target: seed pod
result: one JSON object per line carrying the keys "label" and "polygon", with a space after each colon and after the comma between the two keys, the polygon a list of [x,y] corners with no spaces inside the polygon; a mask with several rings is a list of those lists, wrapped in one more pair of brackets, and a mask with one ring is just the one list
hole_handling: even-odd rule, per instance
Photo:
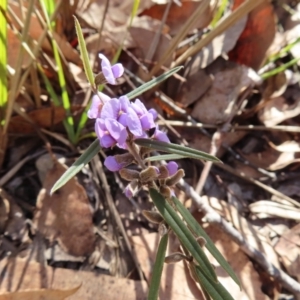
{"label": "seed pod", "polygon": [[142,158],[146,157],[144,156],[148,154],[149,154],[154,150],[149,148],[143,147],[141,147],[139,153]]}
{"label": "seed pod", "polygon": [[168,177],[169,175],[169,173],[167,167],[164,165],[163,165],[159,167],[160,174],[158,178],[160,179],[164,179]]}
{"label": "seed pod", "polygon": [[206,245],[207,242],[205,238],[201,236],[200,236],[196,238],[197,241],[202,248]]}
{"label": "seed pod", "polygon": [[179,182],[179,180],[185,176],[184,170],[183,169],[179,169],[174,175],[170,177],[166,180],[166,184],[169,186],[172,186]]}
{"label": "seed pod", "polygon": [[183,259],[184,261],[184,259],[189,261],[190,259],[186,256],[183,254],[179,252],[176,252],[168,256],[166,256],[164,262],[168,264],[170,264],[182,261]]}
{"label": "seed pod", "polygon": [[168,199],[171,198],[172,194],[171,190],[168,186],[164,185],[162,185],[161,187],[160,185],[160,189],[159,191],[164,197]]}
{"label": "seed pod", "polygon": [[162,215],[161,217],[160,213],[153,211],[149,211],[143,210],[142,213],[148,221],[149,221],[156,224],[160,224],[163,220]]}
{"label": "seed pod", "polygon": [[140,178],[141,182],[146,183],[150,181],[156,180],[159,174],[159,171],[157,167],[151,166],[146,169],[140,172]]}
{"label": "seed pod", "polygon": [[120,176],[124,179],[128,181],[132,181],[138,179],[139,179],[139,175],[140,175],[138,171],[124,168],[119,171]]}
{"label": "seed pod", "polygon": [[122,154],[119,154],[114,156],[117,162],[123,166],[124,167],[125,167],[133,163],[134,162],[134,158],[132,154],[130,153],[126,153]]}

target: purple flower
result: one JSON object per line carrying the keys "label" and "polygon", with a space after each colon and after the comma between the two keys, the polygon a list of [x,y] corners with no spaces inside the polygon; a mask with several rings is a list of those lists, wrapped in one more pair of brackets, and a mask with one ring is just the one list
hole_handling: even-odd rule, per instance
{"label": "purple flower", "polygon": [[99,91],[99,96],[97,95],[93,95],[91,105],[87,113],[88,117],[88,118],[93,119],[99,118],[103,105],[111,99],[110,97],[100,92]]}
{"label": "purple flower", "polygon": [[107,168],[109,170],[113,172],[115,172],[121,170],[123,167],[123,165],[117,162],[116,158],[113,156],[109,156],[105,159],[104,164]]}
{"label": "purple flower", "polygon": [[121,148],[126,148],[126,141],[128,134],[126,128],[122,124],[111,118],[101,119],[103,118],[97,118],[95,124],[95,131],[102,147],[108,148],[113,146],[117,144]]}
{"label": "purple flower", "polygon": [[166,166],[168,170],[169,176],[171,176],[173,175],[177,172],[178,168],[178,164],[175,162],[173,161],[169,161],[171,162],[168,162]]}
{"label": "purple flower", "polygon": [[107,57],[102,54],[99,54],[99,58],[102,60],[101,63],[102,72],[107,82],[114,85],[116,84],[116,78],[118,78],[122,76],[124,72],[124,69],[123,65],[119,63],[112,66],[107,58]]}
{"label": "purple flower", "polygon": [[141,125],[143,130],[148,130],[155,127],[154,118],[154,112],[152,111],[147,111],[147,110],[143,103],[138,99],[136,99],[135,102],[132,102],[131,105],[132,108],[136,113],[140,120]]}
{"label": "purple flower", "polygon": [[153,136],[154,139],[160,141],[170,143],[170,141],[166,133],[158,129],[158,125],[157,124],[155,132]]}

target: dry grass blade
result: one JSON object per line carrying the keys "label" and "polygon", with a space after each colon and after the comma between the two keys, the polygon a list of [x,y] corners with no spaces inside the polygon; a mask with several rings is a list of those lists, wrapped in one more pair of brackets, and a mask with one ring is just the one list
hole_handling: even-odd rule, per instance
{"label": "dry grass blade", "polygon": [[189,31],[190,29],[197,20],[198,17],[202,15],[205,10],[209,6],[210,2],[211,1],[205,0],[207,1],[202,1],[198,8],[195,11],[193,15],[189,18],[175,37],[173,38],[171,43],[169,47],[158,62],[157,63],[150,72],[149,77],[150,79],[158,71],[166,60],[171,56],[178,45],[186,35]]}
{"label": "dry grass blade", "polygon": [[204,47],[210,43],[213,39],[226,30],[236,22],[246,15],[256,7],[267,0],[248,0],[241,5],[225,19],[218,24],[215,28],[202,39],[193,46],[191,47],[184,53],[174,62],[173,61],[172,67],[177,66],[181,64],[186,61],[186,59],[200,51]]}

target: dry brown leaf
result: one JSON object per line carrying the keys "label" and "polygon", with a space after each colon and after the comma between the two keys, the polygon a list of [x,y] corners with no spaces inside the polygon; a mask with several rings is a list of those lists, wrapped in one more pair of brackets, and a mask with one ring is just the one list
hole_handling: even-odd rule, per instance
{"label": "dry brown leaf", "polygon": [[60,290],[44,289],[36,290],[20,291],[7,293],[0,295],[0,300],[63,300],[72,295],[76,293],[80,286],[77,287],[69,290]]}
{"label": "dry brown leaf", "polygon": [[270,77],[264,81],[265,88],[263,92],[262,98],[264,99],[268,99],[278,97],[282,95],[285,91],[288,85],[287,77],[285,72],[282,72]]}
{"label": "dry brown leaf", "polygon": [[224,53],[226,53],[233,49],[236,43],[246,24],[247,18],[245,17],[238,21],[233,25],[227,29],[224,33],[219,35],[213,39],[211,43],[202,49],[199,54],[196,55],[194,63],[198,65],[199,68],[205,68],[211,63],[218,57]]}
{"label": "dry brown leaf", "polygon": [[[53,32],[53,37],[56,41],[59,47],[67,61],[70,61],[78,65],[82,65],[81,59],[78,53],[70,44],[70,43],[60,36],[55,32]],[[29,34],[33,39],[38,40],[42,34],[44,30],[41,26],[36,16],[32,13],[30,21]],[[9,5],[13,12],[22,20],[22,13],[19,5],[11,1],[10,0]],[[46,38],[41,46],[44,50],[52,52],[52,46]],[[22,30],[18,23],[12,19],[12,22],[18,30]]]}
{"label": "dry brown leaf", "polygon": [[226,288],[234,299],[245,300],[265,300],[269,299],[266,295],[262,293],[261,288],[262,283],[260,281],[259,276],[255,270],[252,263],[244,252],[240,250],[238,245],[234,243],[231,239],[216,226],[209,225],[209,226],[204,228],[207,233],[226,260],[227,260],[240,280],[242,289],[241,291],[234,281],[233,281],[213,257],[206,249],[206,252],[208,257],[215,267],[215,270],[219,280]]}
{"label": "dry brown leaf", "polygon": [[[27,114],[34,123],[34,125],[25,120],[22,116],[18,115],[12,117],[8,128],[8,132],[11,133],[27,134],[35,132],[37,130],[34,128],[49,128],[63,121],[66,115],[65,110],[62,106],[58,107],[53,107],[41,108],[28,112]],[[80,106],[72,106],[72,112],[78,112],[83,108]]]}
{"label": "dry brown leaf", "polygon": [[[199,70],[199,71],[192,75],[187,77],[187,81],[183,83],[181,88],[180,89],[179,93],[176,93],[176,96],[175,101],[179,102],[183,107],[187,107],[193,103],[203,95],[210,87],[213,81],[211,76],[207,75],[205,71],[203,70]],[[177,89],[173,86],[169,88],[175,90]]]}
{"label": "dry brown leaf", "polygon": [[225,67],[225,68],[216,73],[211,87],[205,95],[196,103],[191,115],[200,121],[207,124],[219,124],[225,122],[236,110],[236,101],[240,93],[248,87],[254,84],[253,75],[254,71],[245,66],[242,66],[228,62]]}
{"label": "dry brown leaf", "polygon": [[[265,1],[249,13],[247,22],[246,26],[237,43],[233,50],[229,54],[229,59],[238,63],[245,65],[254,69],[254,70],[258,70],[265,59],[267,50],[273,42],[275,36],[276,28],[275,13],[274,15],[273,5],[269,1]],[[233,10],[240,6],[246,0],[235,0]]]}
{"label": "dry brown leaf", "polygon": [[0,291],[5,292],[19,290],[38,289],[42,288],[61,289],[68,289],[72,287],[81,285],[81,287],[75,294],[70,296],[67,300],[93,300],[97,299],[114,300],[126,299],[145,300],[147,291],[147,283],[144,281],[136,281],[123,278],[117,278],[97,273],[67,269],[53,268],[48,266],[44,266],[36,262],[23,260],[18,258],[9,260],[3,258],[0,262],[0,266],[2,277]]}
{"label": "dry brown leaf", "polygon": [[37,209],[33,221],[38,231],[51,241],[57,240],[64,251],[75,256],[85,256],[91,254],[95,246],[95,236],[93,230],[93,217],[88,199],[85,190],[77,181],[77,179],[73,178],[67,182],[67,183],[50,197],[50,191],[54,184],[60,177],[65,172],[66,168],[58,162],[55,162],[53,167],[48,173],[43,184],[43,188],[38,195],[37,204]]}
{"label": "dry brown leaf", "polygon": [[[201,3],[201,2],[205,0],[181,0],[181,6],[176,5],[173,1],[167,18],[166,23],[170,28],[170,34],[175,35],[182,28],[182,24],[184,24]],[[154,19],[162,20],[167,4],[156,4],[148,9],[144,11],[141,15],[145,15],[149,16]],[[191,29],[191,31],[196,28],[201,29],[205,28],[212,20],[212,7],[208,7],[206,11],[202,15],[198,17],[198,20]]]}
{"label": "dry brown leaf", "polygon": [[283,234],[279,240],[279,241],[275,246],[275,250],[280,256],[284,265],[288,272],[291,276],[295,276],[300,281],[300,254],[299,256],[300,250],[300,224],[298,224],[292,228],[288,231]]}
{"label": "dry brown leaf", "polygon": [[287,100],[283,97],[275,97],[277,98],[270,99],[266,104],[258,113],[258,117],[261,122],[267,127],[271,127],[280,123],[286,120],[294,117],[300,114],[300,98],[298,98],[291,104],[289,104]]}
{"label": "dry brown leaf", "polygon": [[[195,299],[204,300],[202,294],[197,287],[194,282],[190,277],[189,272],[186,268],[183,262],[180,262],[175,264],[164,264],[159,295],[160,299],[174,299],[178,300]],[[144,274],[147,279],[150,280],[153,266],[155,259],[159,241],[159,235],[156,233],[151,233],[131,237],[134,249]],[[172,244],[172,240],[168,242]],[[176,251],[178,250],[176,247]]]}
{"label": "dry brown leaf", "polygon": [[268,148],[268,149],[262,152],[257,153],[243,154],[243,157],[251,163],[258,167],[265,169],[267,169],[273,171],[279,170],[293,163],[299,162],[300,160],[300,159],[296,157],[294,152],[279,152],[271,148]]}
{"label": "dry brown leaf", "polygon": [[269,145],[274,149],[277,151],[282,152],[300,152],[300,144],[298,142],[294,141],[290,140],[292,141],[286,141],[279,145],[276,145],[269,141]]}

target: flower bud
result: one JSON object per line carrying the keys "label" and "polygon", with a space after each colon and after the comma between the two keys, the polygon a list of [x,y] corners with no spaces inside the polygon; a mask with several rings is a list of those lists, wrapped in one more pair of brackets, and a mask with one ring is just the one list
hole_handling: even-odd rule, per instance
{"label": "flower bud", "polygon": [[139,179],[139,173],[138,171],[124,168],[119,171],[120,176],[125,180],[130,181],[132,181],[138,179]]}
{"label": "flower bud", "polygon": [[160,223],[159,226],[158,231],[160,236],[163,236],[168,233],[168,228],[166,224],[164,223]]}
{"label": "flower bud", "polygon": [[169,175],[168,168],[164,165],[163,165],[159,167],[160,174],[158,178],[160,179],[164,179],[168,177],[169,177]]}
{"label": "flower bud", "polygon": [[132,154],[128,152],[129,153],[119,154],[114,156],[117,162],[123,166],[124,167],[125,167],[133,163],[134,162],[134,158]]}
{"label": "flower bud", "polygon": [[150,181],[156,180],[158,178],[159,174],[159,169],[157,167],[151,166],[140,172],[140,178],[141,182],[146,183]]}
{"label": "flower bud", "polygon": [[160,213],[153,211],[149,211],[143,210],[142,213],[148,221],[149,221],[156,224],[160,224],[163,220],[162,215],[161,217]]}
{"label": "flower bud", "polygon": [[159,187],[161,188],[160,189],[159,191],[164,197],[168,199],[171,198],[172,194],[171,190],[168,186],[163,185]]}
{"label": "flower bud", "polygon": [[183,254],[179,252],[176,252],[168,256],[166,256],[164,262],[168,264],[170,264],[182,261],[183,259],[184,261],[184,259],[189,261],[190,259],[186,256]]}
{"label": "flower bud", "polygon": [[166,184],[169,186],[172,186],[176,184],[180,181],[180,179],[184,177],[185,174],[183,169],[179,169],[174,175],[170,177],[166,180]]}
{"label": "flower bud", "polygon": [[139,187],[138,180],[133,180],[135,181],[131,181],[125,188],[124,193],[127,198],[130,199],[135,196],[139,189]]}

